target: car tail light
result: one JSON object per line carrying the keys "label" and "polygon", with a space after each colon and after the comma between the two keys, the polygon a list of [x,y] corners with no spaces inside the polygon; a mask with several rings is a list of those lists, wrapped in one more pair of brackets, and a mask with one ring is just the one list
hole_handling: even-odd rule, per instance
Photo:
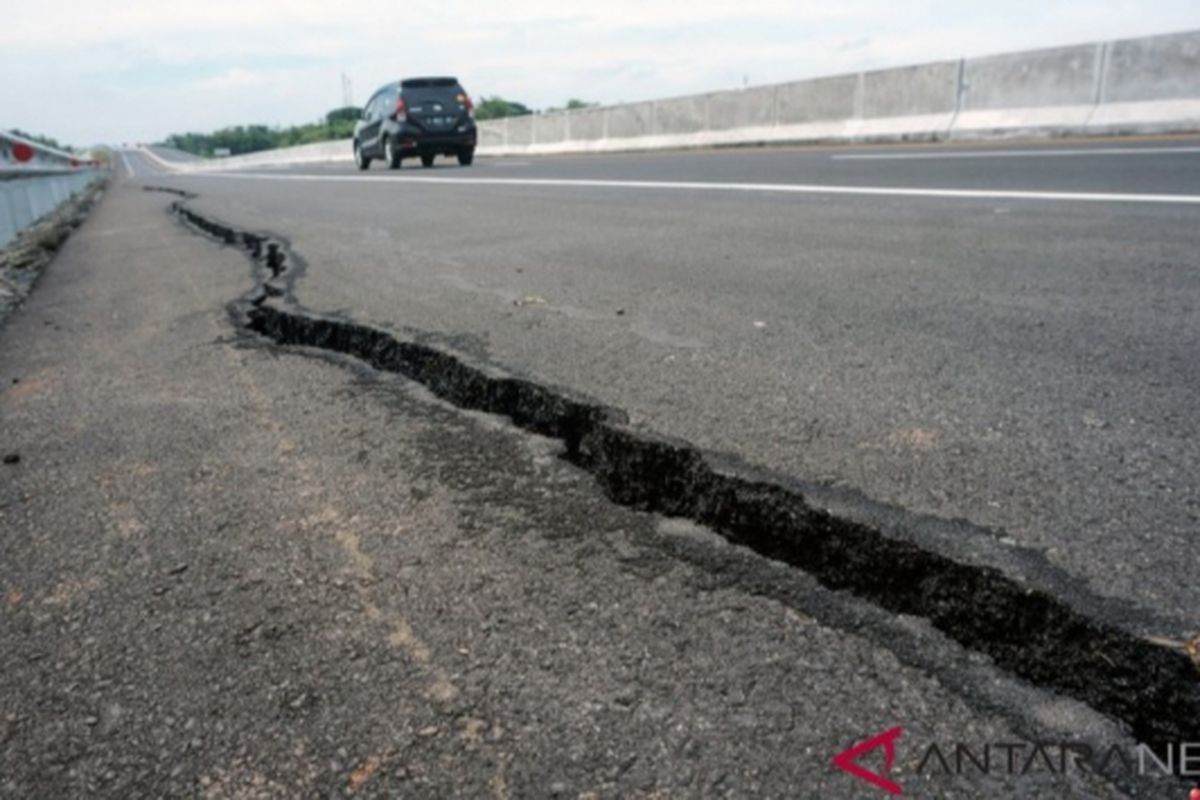
{"label": "car tail light", "polygon": [[407,106],[403,96],[400,96],[397,101],[393,116],[396,121],[406,121]]}
{"label": "car tail light", "polygon": [[469,96],[464,94],[459,94],[456,99],[460,103],[464,106],[466,113],[470,116],[473,112],[473,104]]}

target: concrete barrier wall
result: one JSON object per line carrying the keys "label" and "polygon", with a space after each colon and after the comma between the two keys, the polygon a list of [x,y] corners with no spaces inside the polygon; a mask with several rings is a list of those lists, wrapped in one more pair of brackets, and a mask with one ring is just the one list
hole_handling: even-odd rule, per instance
{"label": "concrete barrier wall", "polygon": [[861,76],[856,74],[782,84],[775,87],[776,107],[775,125],[789,126],[813,123],[848,120],[859,115],[861,109],[858,104]]}
{"label": "concrete barrier wall", "polygon": [[1096,102],[1097,72],[1103,48],[1102,44],[1079,46],[1003,55],[967,60],[964,64],[961,111],[966,112],[981,110],[1010,109],[1056,106],[1091,105]]}
{"label": "concrete barrier wall", "polygon": [[1084,131],[1097,101],[1097,93],[1104,67],[1105,44],[1084,45],[964,60],[960,94],[959,112],[951,133],[958,137],[1006,134],[1066,133]]}
{"label": "concrete barrier wall", "polygon": [[779,86],[766,86],[737,91],[718,92],[707,95],[707,127],[711,130],[723,130],[769,126],[775,123],[778,111],[776,105]]}
{"label": "concrete barrier wall", "polygon": [[567,140],[568,122],[570,118],[568,114],[545,114],[528,117],[533,120],[533,140],[538,143],[555,143]]}
{"label": "concrete barrier wall", "polygon": [[66,173],[14,178],[0,180],[0,249],[13,241],[21,232],[61,206],[65,202],[99,178],[101,173],[96,170],[84,170]]}
{"label": "concrete barrier wall", "polygon": [[644,102],[611,107],[605,110],[607,121],[607,132],[606,139],[628,139],[648,136],[652,134],[654,114],[654,102]]}
{"label": "concrete barrier wall", "polygon": [[[479,152],[483,155],[524,155],[599,152],[767,143],[927,141],[1029,135],[1047,136],[1200,131],[1200,30],[1182,33],[932,63],[668,99],[479,122]],[[336,142],[251,154],[178,169],[223,169],[329,160],[350,160],[350,142]]]}
{"label": "concrete barrier wall", "polygon": [[1148,38],[1117,41],[1108,46],[1105,71],[1099,92],[1101,100],[1089,122],[1091,129],[1106,133],[1153,133],[1200,129],[1200,31]]}
{"label": "concrete barrier wall", "polygon": [[478,127],[477,140],[478,147],[482,150],[486,150],[490,148],[503,147],[506,142],[506,126],[503,120],[498,120],[498,124],[485,126],[480,124]]}
{"label": "concrete barrier wall", "polygon": [[868,119],[896,117],[952,114],[955,109],[959,61],[926,64],[864,73],[861,85],[861,116]]}
{"label": "concrete barrier wall", "polygon": [[1108,68],[1103,90],[1105,103],[1138,102],[1177,99],[1200,99],[1200,31],[1147,38],[1116,41],[1109,45]]}
{"label": "concrete barrier wall", "polygon": [[[538,116],[538,130],[546,129],[547,137],[504,136],[501,122],[482,122],[484,155],[587,152],[780,142],[936,140],[1009,136],[1200,130],[1200,30],[1184,33],[939,62],[730,91]],[[549,121],[560,116],[567,123],[560,128]]]}
{"label": "concrete barrier wall", "polygon": [[570,121],[570,139],[584,141],[594,141],[606,138],[606,122],[607,112],[602,109],[584,109],[568,112],[568,117]]}
{"label": "concrete barrier wall", "polygon": [[516,117],[505,120],[506,138],[506,146],[513,146],[517,147],[533,145],[533,126],[534,116],[529,116]]}
{"label": "concrete barrier wall", "polygon": [[258,152],[199,162],[164,162],[151,151],[143,150],[163,163],[174,168],[189,171],[212,169],[224,169],[228,170],[288,164],[323,163],[334,161],[353,161],[352,141],[348,140],[339,140]]}
{"label": "concrete barrier wall", "polygon": [[709,129],[708,122],[708,97],[703,95],[676,98],[655,102],[653,117],[653,134],[658,135],[668,135],[691,134]]}

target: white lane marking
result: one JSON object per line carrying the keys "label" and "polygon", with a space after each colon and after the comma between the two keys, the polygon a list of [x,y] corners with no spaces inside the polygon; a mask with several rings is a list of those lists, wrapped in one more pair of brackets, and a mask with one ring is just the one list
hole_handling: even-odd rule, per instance
{"label": "white lane marking", "polygon": [[[233,173],[210,173],[203,177],[249,180],[360,182],[383,183],[401,183],[450,186],[514,186],[670,190],[844,195],[895,197],[921,197],[950,199],[1027,200],[1169,204],[1200,204],[1200,195],[1162,194],[1089,193],[1071,192],[969,189],[954,189],[755,183],[689,182],[618,180],[508,178],[440,178],[432,177],[289,174]],[[179,177],[202,177],[199,173]]]}
{"label": "white lane marking", "polygon": [[135,151],[142,161],[147,167],[152,174],[173,173],[179,173],[183,172],[178,165],[165,160],[148,148],[143,147]]}
{"label": "white lane marking", "polygon": [[126,151],[122,150],[120,153],[123,164],[130,177],[136,177],[136,173],[131,164],[127,156]]}
{"label": "white lane marking", "polygon": [[147,161],[154,162],[166,169],[157,171],[169,171],[171,172],[178,171],[176,167],[172,165],[148,148],[140,147],[137,152],[147,158]]}
{"label": "white lane marking", "polygon": [[1200,146],[1180,146],[1174,147],[1140,148],[1108,148],[1033,150],[937,152],[833,154],[828,157],[832,160],[926,160],[949,159],[993,158],[1051,157],[1062,156],[1183,154],[1200,154]]}

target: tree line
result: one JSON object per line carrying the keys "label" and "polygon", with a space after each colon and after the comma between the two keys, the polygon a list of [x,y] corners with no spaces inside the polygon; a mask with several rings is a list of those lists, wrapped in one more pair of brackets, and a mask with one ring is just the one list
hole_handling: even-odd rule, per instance
{"label": "tree line", "polygon": [[[482,97],[475,109],[475,119],[480,120],[496,119],[506,117],[530,115],[538,112],[521,103],[507,100],[498,96]],[[573,97],[562,107],[548,107],[544,113],[555,112],[565,110],[574,110],[592,107],[598,104],[584,101]]]}
{"label": "tree line", "polygon": [[272,127],[264,125],[243,125],[227,127],[210,133],[191,132],[167,136],[160,144],[200,156],[211,157],[219,150],[228,150],[230,155],[236,155],[265,150],[346,138],[352,136],[355,123],[361,115],[361,109],[353,105],[331,110],[319,122],[287,127]]}

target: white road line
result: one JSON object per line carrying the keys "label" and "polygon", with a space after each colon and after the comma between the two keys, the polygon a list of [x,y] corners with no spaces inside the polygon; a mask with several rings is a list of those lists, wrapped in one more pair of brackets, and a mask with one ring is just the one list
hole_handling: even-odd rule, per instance
{"label": "white road line", "polygon": [[[670,191],[711,191],[726,192],[938,198],[947,199],[1025,200],[1159,204],[1200,204],[1200,195],[1100,193],[972,189],[954,189],[792,184],[569,179],[503,178],[449,178],[396,176],[332,175],[240,173],[210,173],[204,177],[248,180],[330,182],[360,182],[380,185],[411,184],[453,186],[522,186],[556,188],[640,189]],[[186,177],[202,177],[195,173]]]}
{"label": "white road line", "polygon": [[834,154],[828,157],[832,160],[927,160],[950,159],[991,158],[1051,157],[1064,156],[1191,154],[1200,154],[1200,146],[1180,146],[1174,147],[1140,148],[1102,148],[1080,149],[962,151],[889,153]]}
{"label": "white road line", "polygon": [[136,173],[132,167],[125,150],[120,151],[120,153],[123,164],[130,177],[135,177]]}

